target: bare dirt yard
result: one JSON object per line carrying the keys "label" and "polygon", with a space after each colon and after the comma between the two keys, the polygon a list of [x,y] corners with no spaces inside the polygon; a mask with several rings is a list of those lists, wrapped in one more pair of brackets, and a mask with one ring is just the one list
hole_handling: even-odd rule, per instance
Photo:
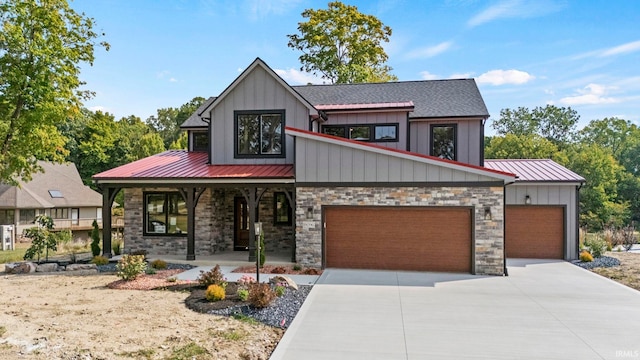
{"label": "bare dirt yard", "polygon": [[640,291],[640,253],[634,252],[608,252],[604,255],[616,258],[621,261],[619,266],[608,268],[596,268],[591,271],[606,277]]}
{"label": "bare dirt yard", "polygon": [[[0,278],[0,359],[267,359],[285,331],[255,322],[238,320],[226,317],[196,313],[185,306],[184,301],[190,293],[156,290],[147,291],[112,289],[106,286],[119,279],[114,275],[8,275],[1,273]],[[5,269],[0,264],[0,272]]]}

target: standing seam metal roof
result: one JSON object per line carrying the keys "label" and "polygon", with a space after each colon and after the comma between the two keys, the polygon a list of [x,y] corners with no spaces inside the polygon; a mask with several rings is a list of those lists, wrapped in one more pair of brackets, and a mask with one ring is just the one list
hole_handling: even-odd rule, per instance
{"label": "standing seam metal roof", "polygon": [[498,160],[485,160],[484,166],[491,169],[509,172],[517,175],[516,183],[521,182],[559,182],[584,183],[585,179],[579,175],[549,159],[500,159]]}

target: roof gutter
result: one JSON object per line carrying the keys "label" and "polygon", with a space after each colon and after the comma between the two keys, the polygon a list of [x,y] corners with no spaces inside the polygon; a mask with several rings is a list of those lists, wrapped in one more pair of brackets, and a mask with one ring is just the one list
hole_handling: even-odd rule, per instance
{"label": "roof gutter", "polygon": [[504,184],[503,199],[503,252],[503,266],[504,276],[509,276],[508,273],[507,262],[506,245],[506,187],[510,185],[515,184],[515,181],[511,182],[509,182]]}

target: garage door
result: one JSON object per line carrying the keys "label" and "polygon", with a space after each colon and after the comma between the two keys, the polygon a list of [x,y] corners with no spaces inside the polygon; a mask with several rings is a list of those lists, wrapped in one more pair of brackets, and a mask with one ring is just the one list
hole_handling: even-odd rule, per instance
{"label": "garage door", "polygon": [[344,268],[434,271],[471,273],[471,208],[419,207],[327,207],[325,211],[325,263],[326,267]]}
{"label": "garage door", "polygon": [[529,258],[562,259],[564,256],[563,250],[564,238],[564,207],[542,206],[506,206],[506,251],[507,257],[514,258]]}

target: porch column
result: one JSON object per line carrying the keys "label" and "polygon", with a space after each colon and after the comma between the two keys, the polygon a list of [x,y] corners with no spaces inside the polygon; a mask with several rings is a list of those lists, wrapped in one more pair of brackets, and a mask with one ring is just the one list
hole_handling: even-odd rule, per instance
{"label": "porch column", "polygon": [[296,262],[296,208],[297,208],[295,200],[295,187],[292,192],[286,189],[285,194],[292,210],[292,217],[291,221],[292,225],[292,233],[293,235],[291,247],[292,248],[291,259],[292,262]]}
{"label": "porch column", "polygon": [[113,257],[112,256],[111,248],[112,232],[112,228],[111,208],[114,201],[116,195],[121,188],[115,187],[104,186],[102,189],[102,196],[103,200],[102,205],[102,256],[109,258]]}
{"label": "porch column", "polygon": [[202,188],[198,189],[192,187],[190,188],[182,188],[178,189],[182,196],[185,201],[187,210],[187,251],[186,260],[195,260],[195,210],[199,199],[202,194],[206,188]]}
{"label": "porch column", "polygon": [[252,262],[256,260],[256,247],[255,224],[258,220],[257,215],[257,207],[262,196],[266,190],[266,188],[258,191],[257,187],[253,186],[248,188],[240,189],[247,203],[249,214],[249,252],[248,261]]}

